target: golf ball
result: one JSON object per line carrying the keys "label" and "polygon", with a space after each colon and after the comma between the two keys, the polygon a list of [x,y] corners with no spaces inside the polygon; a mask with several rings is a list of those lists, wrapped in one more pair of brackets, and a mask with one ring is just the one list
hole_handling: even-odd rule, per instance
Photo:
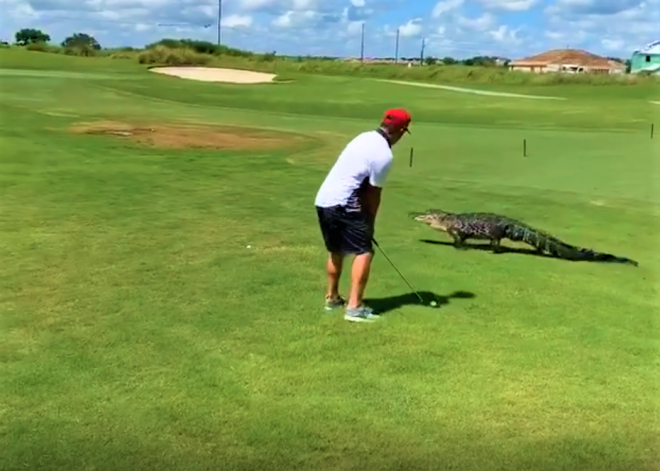
{"label": "golf ball", "polygon": [[435,301],[431,301],[430,304],[430,306],[435,307],[437,306],[437,302]]}

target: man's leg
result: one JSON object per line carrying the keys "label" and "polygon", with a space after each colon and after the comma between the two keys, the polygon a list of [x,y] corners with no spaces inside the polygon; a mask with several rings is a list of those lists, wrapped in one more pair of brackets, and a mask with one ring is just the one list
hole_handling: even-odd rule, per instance
{"label": "man's leg", "polygon": [[372,260],[374,255],[372,242],[373,230],[362,214],[348,215],[345,234],[346,252],[357,254],[356,255],[352,265],[351,278],[351,289],[347,305],[345,318],[346,320],[358,322],[371,321],[378,318],[371,308],[363,304],[363,299],[365,291],[369,278]]}
{"label": "man's leg", "polygon": [[328,286],[325,298],[325,310],[333,310],[345,305],[345,300],[339,295],[339,283],[342,272],[343,260],[343,255],[339,253],[332,253],[331,251],[328,258],[326,267],[328,282]]}
{"label": "man's leg", "polygon": [[328,288],[326,294],[326,298],[333,299],[337,299],[339,296],[339,285],[343,264],[343,255],[339,253],[329,253],[326,269],[328,281]]}
{"label": "man's leg", "polygon": [[351,288],[347,308],[356,308],[361,306],[363,300],[364,292],[368,282],[373,254],[368,252],[356,256],[352,264],[351,283]]}
{"label": "man's leg", "polygon": [[317,208],[317,213],[321,230],[328,256],[326,263],[326,271],[328,283],[325,299],[325,310],[332,310],[342,306],[346,303],[339,294],[339,283],[342,272],[343,262],[343,255],[341,252],[341,222],[337,216],[337,208]]}

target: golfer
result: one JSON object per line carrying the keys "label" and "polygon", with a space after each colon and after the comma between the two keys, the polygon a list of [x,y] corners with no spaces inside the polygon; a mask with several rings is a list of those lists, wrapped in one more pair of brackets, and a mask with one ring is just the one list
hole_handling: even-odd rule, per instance
{"label": "golfer", "polygon": [[[371,321],[378,318],[371,308],[363,304],[363,296],[367,284],[374,251],[372,243],[375,222],[381,199],[381,193],[393,159],[391,148],[408,130],[412,116],[404,109],[391,109],[386,112],[378,129],[361,133],[346,145],[318,191],[315,202],[320,228],[329,257],[327,263],[328,286],[325,299],[325,309],[330,310],[346,305],[345,320],[358,322]],[[355,254],[351,274],[351,289],[347,303],[339,294],[338,289],[344,258],[350,254]]]}

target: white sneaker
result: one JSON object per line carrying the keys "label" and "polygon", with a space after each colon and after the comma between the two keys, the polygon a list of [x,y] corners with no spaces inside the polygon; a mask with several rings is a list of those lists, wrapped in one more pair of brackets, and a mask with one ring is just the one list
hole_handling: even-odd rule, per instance
{"label": "white sneaker", "polygon": [[373,322],[381,317],[374,313],[372,309],[363,305],[356,308],[346,308],[344,319],[353,322]]}

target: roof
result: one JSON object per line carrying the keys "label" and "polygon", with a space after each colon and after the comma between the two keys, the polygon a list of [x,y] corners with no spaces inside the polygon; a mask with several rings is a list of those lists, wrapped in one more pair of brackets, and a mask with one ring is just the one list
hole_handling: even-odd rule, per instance
{"label": "roof", "polygon": [[619,63],[583,50],[565,49],[556,49],[522,59],[513,61],[508,65],[519,66],[536,66],[559,65],[573,65],[586,66],[594,68],[604,68],[609,69],[622,68],[626,67]]}
{"label": "roof", "polygon": [[633,51],[637,53],[648,54],[660,54],[660,40],[659,40],[651,43],[650,43],[643,48],[635,51]]}

